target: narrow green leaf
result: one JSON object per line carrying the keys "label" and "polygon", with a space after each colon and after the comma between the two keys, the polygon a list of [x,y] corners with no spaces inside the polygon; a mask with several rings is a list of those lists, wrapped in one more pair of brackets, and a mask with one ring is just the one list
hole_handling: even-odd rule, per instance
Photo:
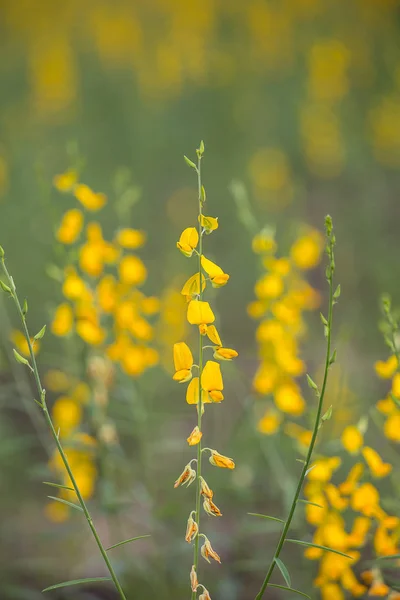
{"label": "narrow green leaf", "polygon": [[3,259],[5,255],[5,254],[4,250],[2,246],[0,246],[0,259]]}
{"label": "narrow green leaf", "polygon": [[268,583],[268,587],[270,587],[284,590],[292,592],[308,599],[311,600],[311,597],[303,592],[293,588],[284,586],[281,585]]}
{"label": "narrow green leaf", "polygon": [[327,421],[331,419],[333,410],[333,406],[331,405],[322,417],[322,421]]}
{"label": "narrow green leaf", "polygon": [[279,569],[288,587],[291,588],[291,579],[288,570],[286,566],[280,558],[276,557],[275,558],[275,562]]}
{"label": "narrow green leaf", "polygon": [[83,509],[78,505],[61,498],[57,497],[49,496],[47,497],[51,499],[57,501],[82,512],[83,512]]}
{"label": "narrow green leaf", "polygon": [[75,490],[71,487],[66,486],[64,485],[51,482],[44,481],[43,484],[58,488],[64,489],[69,491],[73,491]]}
{"label": "narrow green leaf", "polygon": [[147,538],[152,536],[148,535],[144,535],[131,538],[128,539],[117,543],[105,549],[107,550],[107,551],[122,545],[141,539]]}
{"label": "narrow green leaf", "polygon": [[192,161],[186,156],[184,154],[184,159],[187,165],[197,170],[196,164]]}
{"label": "narrow green leaf", "polygon": [[316,383],[313,380],[307,373],[306,375],[307,381],[310,388],[317,392],[318,392],[318,388]]}
{"label": "narrow green leaf", "polygon": [[327,320],[322,313],[320,313],[320,317],[322,322],[324,326],[328,326],[328,322]]}
{"label": "narrow green leaf", "polygon": [[46,325],[44,325],[40,330],[34,337],[34,340],[38,340],[42,339],[45,333],[46,329]]}
{"label": "narrow green leaf", "polygon": [[14,349],[13,350],[14,356],[17,362],[24,365],[28,366],[31,370],[33,370],[28,360],[22,356]]}
{"label": "narrow green leaf", "polygon": [[330,366],[336,362],[337,356],[337,350],[335,349],[331,356],[329,360],[329,366]]}
{"label": "narrow green leaf", "polygon": [[247,513],[251,516],[259,517],[262,518],[275,521],[282,523],[285,523],[285,521],[279,518],[274,517],[257,513]]}
{"label": "narrow green leaf", "polygon": [[337,554],[350,559],[353,559],[353,557],[338,550],[328,547],[312,543],[299,540],[290,539],[286,538],[285,542],[288,542],[309,547],[313,547],[319,549]]}
{"label": "narrow green leaf", "polygon": [[[305,476],[306,476],[315,468],[316,464],[313,465],[306,470]],[[301,502],[301,499],[300,500]]]}
{"label": "narrow green leaf", "polygon": [[296,501],[299,502],[300,502],[321,508],[321,509],[325,508],[321,505],[310,501],[300,498]]}
{"label": "narrow green leaf", "polygon": [[38,406],[43,409],[43,404],[34,398],[35,399],[33,399]]}
{"label": "narrow green leaf", "polygon": [[339,298],[341,293],[341,287],[339,283],[333,295],[333,297],[335,300]]}
{"label": "narrow green leaf", "polygon": [[400,554],[395,554],[393,555],[389,555],[381,556],[376,558],[377,561],[384,560],[395,560],[400,559]]}
{"label": "narrow green leaf", "polygon": [[76,585],[91,583],[103,581],[109,581],[113,580],[109,577],[98,577],[94,578],[88,578],[84,579],[72,580],[53,585],[46,588],[41,591],[45,592],[65,587]]}

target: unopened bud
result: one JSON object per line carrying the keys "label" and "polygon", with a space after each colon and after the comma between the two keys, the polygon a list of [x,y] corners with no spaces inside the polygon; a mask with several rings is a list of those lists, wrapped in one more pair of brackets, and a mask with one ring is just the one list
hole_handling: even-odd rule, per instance
{"label": "unopened bud", "polygon": [[201,494],[206,497],[210,499],[212,499],[213,495],[213,492],[206,482],[203,477],[200,477]]}
{"label": "unopened bud", "polygon": [[192,513],[190,513],[187,523],[187,527],[186,531],[185,540],[189,543],[191,543],[197,535],[199,530],[198,525],[192,516]]}
{"label": "unopened bud", "polygon": [[190,574],[190,578],[191,588],[193,592],[196,592],[197,591],[198,583],[197,573],[196,572],[195,567],[193,564],[191,570]]}

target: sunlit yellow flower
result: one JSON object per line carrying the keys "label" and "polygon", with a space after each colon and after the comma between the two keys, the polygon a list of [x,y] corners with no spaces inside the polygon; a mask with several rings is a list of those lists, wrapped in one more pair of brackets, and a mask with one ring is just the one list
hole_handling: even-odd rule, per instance
{"label": "sunlit yellow flower", "polygon": [[210,234],[213,231],[217,229],[219,225],[218,222],[218,218],[211,217],[209,216],[199,215],[199,221],[204,229],[206,234]]}
{"label": "sunlit yellow flower", "polygon": [[64,244],[73,244],[76,240],[81,232],[83,225],[83,214],[80,210],[76,209],[71,209],[66,212],[63,217],[60,225],[57,231],[56,236],[57,240]]}
{"label": "sunlit yellow flower", "polygon": [[192,377],[193,357],[190,349],[185,342],[174,343],[173,351],[175,370],[176,371],[173,377],[174,380],[182,383],[189,381]]}
{"label": "sunlit yellow flower", "polygon": [[341,441],[345,449],[350,453],[357,453],[363,445],[363,436],[359,429],[355,426],[349,425],[344,430],[341,437]]}
{"label": "sunlit yellow flower", "polygon": [[220,557],[219,556],[213,549],[208,539],[206,537],[204,543],[201,547],[201,555],[209,562],[210,562],[209,558],[211,557],[212,558],[219,563],[221,563]]}
{"label": "sunlit yellow flower", "polygon": [[129,249],[136,249],[144,245],[146,238],[146,234],[142,231],[129,228],[125,228],[118,231],[115,242],[124,248]]}
{"label": "sunlit yellow flower", "polygon": [[201,439],[202,437],[202,432],[200,431],[198,426],[196,426],[191,433],[187,439],[189,446],[197,445]]}
{"label": "sunlit yellow flower", "polygon": [[229,279],[229,275],[225,273],[220,267],[208,259],[203,255],[201,257],[201,263],[202,267],[209,277],[210,277],[211,283],[214,288],[218,288],[223,286],[227,283]]}
{"label": "sunlit yellow flower", "polygon": [[188,306],[187,319],[190,324],[196,325],[209,324],[214,322],[215,317],[208,302],[197,300],[191,300]]}
{"label": "sunlit yellow flower", "polygon": [[213,402],[218,402],[223,401],[224,397],[222,393],[223,387],[223,383],[220,366],[218,362],[212,361],[207,361],[202,372],[201,377],[201,381],[202,389],[206,390]]}
{"label": "sunlit yellow flower", "polygon": [[206,279],[204,275],[201,276],[201,282],[202,286],[200,291],[200,274],[196,273],[187,280],[184,285],[181,291],[181,294],[190,298],[195,295],[199,295],[205,289],[206,285]]}
{"label": "sunlit yellow flower", "polygon": [[[29,347],[25,335],[21,331],[17,330],[13,330],[10,337],[15,347],[19,352],[21,354],[25,356],[29,356],[30,354]],[[31,342],[35,356],[37,354],[40,348],[40,342],[31,338]]]}
{"label": "sunlit yellow flower", "polygon": [[260,432],[267,435],[271,435],[275,433],[279,428],[282,418],[280,414],[276,412],[271,411],[267,411],[265,415],[258,421],[257,428]]}
{"label": "sunlit yellow flower", "polygon": [[375,364],[375,370],[378,376],[385,379],[390,379],[395,373],[398,367],[398,362],[396,356],[392,355],[385,361],[377,361]]}
{"label": "sunlit yellow flower", "polygon": [[238,356],[238,352],[234,350],[229,348],[217,347],[213,355],[215,359],[229,361]]}
{"label": "sunlit yellow flower", "polygon": [[211,450],[211,454],[209,458],[209,462],[213,465],[222,468],[234,469],[235,468],[235,464],[233,460],[221,454],[214,450]]}
{"label": "sunlit yellow flower", "polygon": [[72,329],[74,320],[73,315],[72,309],[69,304],[64,303],[58,306],[55,313],[52,323],[51,328],[53,334],[60,336],[64,336],[68,334]]}
{"label": "sunlit yellow flower", "polygon": [[177,248],[187,257],[191,257],[195,248],[198,246],[199,237],[197,229],[193,227],[185,229],[182,233],[178,242],[177,243]]}
{"label": "sunlit yellow flower", "polygon": [[77,181],[77,172],[71,169],[62,174],[54,176],[53,180],[53,184],[59,191],[64,192],[68,192],[73,188]]}
{"label": "sunlit yellow flower", "polygon": [[293,245],[290,252],[291,257],[296,266],[303,270],[312,269],[319,263],[324,244],[322,235],[317,231],[313,230],[309,234],[299,238]]}
{"label": "sunlit yellow flower", "polygon": [[87,210],[92,211],[96,211],[101,209],[105,204],[107,200],[106,196],[104,194],[98,193],[93,192],[87,185],[83,184],[77,184],[74,189],[74,194],[77,199]]}
{"label": "sunlit yellow flower", "polygon": [[[190,382],[187,388],[186,396],[186,400],[188,404],[198,404],[199,400],[199,377],[194,377]],[[211,403],[212,401],[209,396],[208,392],[206,390],[202,390],[202,403]]]}
{"label": "sunlit yellow flower", "polygon": [[362,453],[364,458],[367,463],[370,470],[373,476],[379,478],[384,477],[390,473],[392,469],[392,465],[383,462],[381,458],[377,452],[372,448],[366,446],[363,448]]}
{"label": "sunlit yellow flower", "polygon": [[122,258],[119,264],[119,274],[121,282],[129,285],[136,286],[140,286],[146,280],[147,276],[147,270],[141,259],[138,256],[129,255]]}

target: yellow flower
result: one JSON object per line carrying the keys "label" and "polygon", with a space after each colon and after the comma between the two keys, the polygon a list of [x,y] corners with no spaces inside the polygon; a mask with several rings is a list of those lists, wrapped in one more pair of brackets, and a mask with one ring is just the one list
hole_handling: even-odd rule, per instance
{"label": "yellow flower", "polygon": [[[186,400],[188,404],[198,404],[199,398],[199,377],[194,377],[190,382],[187,388],[186,396]],[[202,390],[202,403],[210,403],[211,400],[206,390]]]}
{"label": "yellow flower", "polygon": [[298,268],[305,270],[314,268],[320,261],[321,255],[323,248],[323,236],[317,231],[311,231],[309,234],[299,238],[293,245],[290,252],[291,258]]}
{"label": "yellow flower", "polygon": [[237,351],[228,348],[218,347],[215,351],[213,355],[215,359],[229,361],[238,356],[238,355]]}
{"label": "yellow flower", "polygon": [[81,277],[80,278],[76,271],[73,267],[68,267],[66,270],[66,277],[65,277],[62,289],[63,295],[67,298],[73,300],[83,299],[85,297],[90,297],[90,293]]}
{"label": "yellow flower", "polygon": [[219,225],[218,222],[218,218],[211,217],[209,216],[199,215],[199,218],[198,218],[202,228],[204,228],[206,234],[210,234],[213,231],[217,229]]}
{"label": "yellow flower", "polygon": [[305,406],[305,402],[301,395],[298,385],[293,381],[288,380],[278,386],[274,393],[274,401],[277,408],[283,412],[295,416],[299,416],[304,412]]}
{"label": "yellow flower", "polygon": [[279,428],[280,424],[283,418],[276,412],[267,411],[265,415],[259,421],[257,425],[258,431],[267,435],[271,435],[275,433]]}
{"label": "yellow flower", "polygon": [[368,465],[371,472],[374,477],[379,478],[384,477],[390,473],[392,469],[392,465],[383,462],[381,458],[377,452],[373,449],[369,447],[364,447],[362,451],[363,456]]}
{"label": "yellow flower", "polygon": [[198,246],[199,237],[197,229],[193,227],[190,228],[187,228],[183,231],[177,244],[177,248],[187,257],[191,257],[195,248]]}
{"label": "yellow flower", "polygon": [[256,283],[255,288],[255,293],[258,299],[275,299],[282,295],[284,289],[284,285],[281,276],[275,273],[271,273],[264,276]]}
{"label": "yellow flower", "polygon": [[196,426],[191,433],[187,439],[189,446],[197,445],[200,441],[202,437],[202,432],[200,431],[198,426]]}
{"label": "yellow flower", "polygon": [[368,533],[371,526],[371,520],[367,517],[357,517],[354,521],[351,533],[350,532],[348,540],[351,547],[357,547],[362,546],[365,542]]}
{"label": "yellow flower", "polygon": [[53,184],[59,191],[63,192],[67,192],[71,190],[77,181],[77,172],[71,169],[62,174],[54,176],[53,180]]}
{"label": "yellow flower", "polygon": [[369,590],[368,595],[372,596],[376,596],[387,597],[390,591],[390,588],[385,584],[381,581],[377,581],[372,584],[372,585]]}
{"label": "yellow flower", "polygon": [[215,317],[208,302],[197,300],[191,300],[188,306],[187,319],[190,324],[196,325],[209,324],[214,322]]}
{"label": "yellow flower", "polygon": [[254,253],[259,254],[265,253],[269,253],[273,254],[276,250],[276,243],[274,239],[269,234],[261,232],[261,233],[255,236],[252,241],[252,248]]}
{"label": "yellow flower", "polygon": [[76,325],[76,331],[79,336],[87,343],[91,345],[98,345],[102,343],[105,339],[106,335],[106,331],[98,325],[98,323],[93,321],[89,319],[78,319]]}
{"label": "yellow flower", "polygon": [[117,292],[117,283],[115,279],[112,275],[105,275],[99,282],[96,289],[97,296],[99,304],[103,312],[108,314],[113,312],[116,307],[118,299]]}
{"label": "yellow flower", "polygon": [[313,469],[309,473],[307,478],[311,481],[316,481],[320,482],[325,483],[331,480],[334,471],[338,469],[341,463],[341,459],[338,457],[332,457],[324,459],[319,459],[315,461]]}
{"label": "yellow flower", "polygon": [[188,463],[185,468],[184,470],[175,482],[174,484],[174,488],[178,488],[177,487],[186,483],[188,488],[188,486],[196,479],[196,471],[191,467],[191,463]]}
{"label": "yellow flower", "polygon": [[62,396],[57,399],[53,406],[52,413],[53,421],[57,431],[60,427],[60,436],[64,437],[68,437],[74,428],[75,429],[79,424],[82,417],[82,408],[76,401],[71,398],[66,396]]}
{"label": "yellow flower", "polygon": [[393,414],[389,416],[384,425],[384,433],[387,438],[395,442],[400,442],[400,414]]}
{"label": "yellow flower", "polygon": [[195,295],[199,295],[201,291],[204,291],[206,284],[206,279],[204,275],[201,276],[201,282],[202,286],[200,291],[200,277],[199,273],[197,273],[190,277],[185,283],[181,291],[181,294],[190,298]]}
{"label": "yellow flower", "polygon": [[206,332],[205,332],[208,338],[215,344],[219,347],[223,346],[222,345],[222,342],[220,338],[219,334],[215,326],[213,325],[210,325],[206,326]]}
{"label": "yellow flower", "polygon": [[64,336],[68,334],[72,329],[74,320],[73,315],[72,309],[69,304],[64,303],[58,306],[55,313],[51,327],[52,333],[58,336]]}
{"label": "yellow flower", "polygon": [[210,515],[211,516],[222,516],[222,514],[220,510],[214,503],[211,498],[207,497],[204,497],[203,503],[203,507],[206,513]]}
{"label": "yellow flower", "polygon": [[286,434],[295,439],[302,445],[308,447],[311,441],[312,433],[311,431],[307,430],[296,423],[289,422],[284,425],[284,430]]}
{"label": "yellow flower", "polygon": [[348,452],[353,454],[359,451],[363,444],[363,435],[356,426],[352,426],[350,425],[345,428],[342,434],[341,441],[343,446]]}
{"label": "yellow flower", "polygon": [[96,211],[101,209],[105,204],[107,200],[106,196],[104,194],[98,193],[93,192],[87,185],[83,184],[77,184],[74,189],[74,194],[77,199],[87,210],[92,211]]}
{"label": "yellow flower", "polygon": [[73,244],[76,240],[81,232],[83,225],[83,214],[80,210],[76,209],[71,209],[65,213],[63,217],[60,225],[57,231],[56,236],[57,240],[64,244]]}
{"label": "yellow flower", "polygon": [[147,271],[145,266],[139,257],[131,255],[122,258],[119,264],[119,274],[121,282],[129,285],[138,286],[142,284],[146,280],[147,276]]}
{"label": "yellow flower", "polygon": [[185,342],[174,343],[173,351],[175,370],[175,374],[173,375],[173,379],[182,383],[189,381],[192,377],[193,357],[190,349]]}
{"label": "yellow flower", "polygon": [[278,369],[276,365],[272,363],[262,362],[256,373],[254,378],[253,383],[254,390],[260,394],[265,395],[269,394],[274,390],[276,383],[278,379]]}
{"label": "yellow flower", "polygon": [[233,460],[221,454],[214,450],[211,450],[211,454],[209,460],[210,463],[215,466],[222,468],[234,469],[235,468],[235,464]]}
{"label": "yellow flower", "polygon": [[124,248],[131,249],[136,249],[144,245],[146,238],[146,234],[142,231],[129,228],[125,228],[118,231],[115,242]]}
{"label": "yellow flower", "polygon": [[377,489],[370,483],[364,483],[356,489],[353,493],[351,501],[351,505],[354,510],[360,512],[366,516],[370,517],[374,515],[379,505],[379,493]]}
{"label": "yellow flower", "polygon": [[209,276],[213,287],[218,288],[223,286],[227,283],[229,279],[229,275],[225,273],[220,267],[208,259],[203,255],[201,258],[201,265],[204,270]]}
{"label": "yellow flower", "polygon": [[[30,356],[30,353],[28,344],[24,334],[18,330],[13,330],[10,337],[15,347],[22,355],[26,356]],[[35,340],[31,337],[31,343],[33,347],[34,354],[36,355],[40,348],[40,342]]]}
{"label": "yellow flower", "polygon": [[390,379],[395,373],[398,367],[398,362],[396,357],[397,356],[393,355],[388,358],[386,362],[384,361],[377,361],[375,364],[375,370],[378,376],[385,379]]}
{"label": "yellow flower", "polygon": [[218,402],[223,401],[224,397],[222,393],[223,387],[223,382],[219,363],[212,361],[207,361],[205,366],[201,375],[201,383],[202,389],[207,391],[210,397],[214,402]]}
{"label": "yellow flower", "polygon": [[355,490],[359,480],[364,472],[364,465],[361,463],[356,463],[351,469],[345,481],[339,485],[339,489],[342,494],[348,495],[352,494],[354,490]]}

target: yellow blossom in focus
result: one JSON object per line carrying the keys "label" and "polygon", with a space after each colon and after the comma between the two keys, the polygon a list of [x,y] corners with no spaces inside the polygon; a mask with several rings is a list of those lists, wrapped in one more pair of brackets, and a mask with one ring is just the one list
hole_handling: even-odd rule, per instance
{"label": "yellow blossom in focus", "polygon": [[214,450],[211,450],[211,454],[209,460],[210,463],[215,466],[222,468],[234,469],[235,468],[235,464],[233,460],[221,454]]}
{"label": "yellow blossom in focus", "polygon": [[124,248],[129,249],[136,249],[144,245],[146,241],[146,234],[142,231],[129,228],[125,228],[118,231],[116,238],[116,243]]}
{"label": "yellow blossom in focus", "polygon": [[201,257],[201,265],[204,270],[210,277],[211,283],[214,288],[218,288],[223,286],[227,283],[229,279],[229,275],[225,273],[221,268],[203,255]]}
{"label": "yellow blossom in focus", "polygon": [[199,215],[199,221],[201,225],[205,230],[205,234],[209,234],[217,229],[219,225],[218,222],[218,218],[216,218],[208,216],[201,215],[201,218]]}
{"label": "yellow blossom in focus", "polygon": [[[191,380],[187,388],[186,397],[186,402],[189,404],[198,404],[199,400],[199,377],[195,377],[191,379]],[[211,400],[207,391],[203,389],[202,392],[202,403],[209,403],[213,400]]]}
{"label": "yellow blossom in focus", "polygon": [[188,323],[196,325],[209,324],[214,323],[215,317],[208,302],[197,300],[191,300],[188,306],[187,317]]}
{"label": "yellow blossom in focus", "polygon": [[238,352],[234,350],[229,348],[217,347],[214,352],[213,357],[216,359],[229,361],[238,356]]}
{"label": "yellow blossom in focus", "polygon": [[174,358],[175,373],[173,379],[182,383],[190,380],[192,376],[193,358],[191,351],[187,344],[183,342],[179,342],[174,344],[173,352]]}
{"label": "yellow blossom in focus", "polygon": [[208,392],[209,395],[213,402],[218,402],[222,401],[224,397],[222,393],[223,387],[223,382],[219,363],[212,361],[207,361],[202,372],[201,379],[202,390],[203,389]]}
{"label": "yellow blossom in focus", "polygon": [[196,426],[191,433],[187,439],[189,446],[197,445],[201,439],[202,437],[202,432],[200,431],[198,426]]}
{"label": "yellow blossom in focus", "polygon": [[83,184],[79,184],[74,187],[74,194],[77,199],[87,210],[92,211],[97,211],[101,209],[105,204],[107,200],[106,196],[104,194],[98,193],[93,192],[87,185]]}
{"label": "yellow blossom in focus", "polygon": [[215,344],[220,347],[222,346],[222,342],[218,332],[215,326],[213,325],[208,325],[207,327],[206,334],[209,339]]}
{"label": "yellow blossom in focus", "polygon": [[324,243],[322,235],[317,231],[313,230],[309,234],[299,238],[293,245],[290,252],[291,258],[298,268],[305,270],[314,268],[320,261]]}
{"label": "yellow blossom in focus", "polygon": [[73,244],[76,240],[80,234],[83,226],[83,214],[81,210],[75,209],[71,209],[66,212],[63,217],[60,225],[57,231],[56,236],[57,240],[64,244]]}
{"label": "yellow blossom in focus", "polygon": [[52,333],[58,336],[64,336],[68,334],[72,329],[74,321],[73,313],[72,309],[69,304],[64,303],[58,306],[55,312],[51,327]]}
{"label": "yellow blossom in focus", "polygon": [[181,291],[181,294],[191,299],[192,295],[193,296],[199,295],[205,289],[206,285],[206,279],[202,274],[201,279],[201,291],[200,288],[200,274],[196,273],[187,280],[184,285]]}
{"label": "yellow blossom in focus", "polygon": [[190,227],[192,228],[187,228],[183,231],[177,244],[177,248],[187,257],[191,257],[195,248],[196,248],[198,244],[199,238],[198,232],[196,228]]}

